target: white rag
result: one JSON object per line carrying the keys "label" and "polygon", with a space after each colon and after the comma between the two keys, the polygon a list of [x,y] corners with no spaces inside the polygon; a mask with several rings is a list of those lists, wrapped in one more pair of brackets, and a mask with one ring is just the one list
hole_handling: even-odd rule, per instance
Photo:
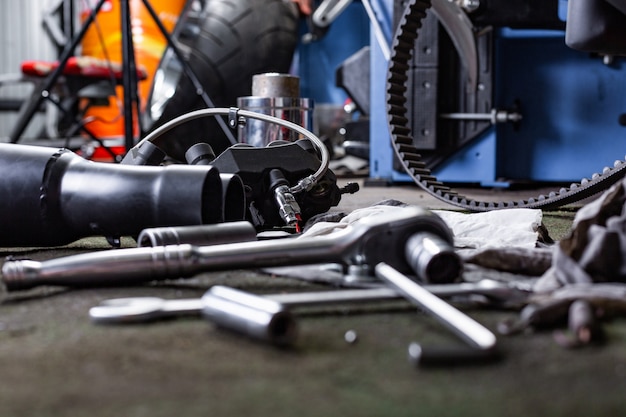
{"label": "white rag", "polygon": [[[431,210],[440,216],[452,231],[455,241],[455,246],[460,249],[477,249],[511,247],[535,248],[538,238],[537,228],[542,224],[542,211],[538,209],[529,209],[513,208],[477,213],[464,213],[441,210]],[[362,218],[377,215],[383,215],[392,211],[406,209],[401,206],[375,205],[364,208],[356,209],[338,222],[320,222],[312,225],[301,237],[325,235],[346,227]]]}

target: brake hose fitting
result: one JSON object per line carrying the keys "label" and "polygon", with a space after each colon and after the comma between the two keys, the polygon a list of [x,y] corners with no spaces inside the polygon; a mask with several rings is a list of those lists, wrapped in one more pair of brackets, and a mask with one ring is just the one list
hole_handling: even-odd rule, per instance
{"label": "brake hose fitting", "polygon": [[288,226],[293,226],[299,234],[301,230],[300,223],[302,219],[300,207],[295,198],[283,173],[278,169],[272,169],[269,174],[270,182],[270,189],[273,190],[274,198],[278,207],[279,215]]}

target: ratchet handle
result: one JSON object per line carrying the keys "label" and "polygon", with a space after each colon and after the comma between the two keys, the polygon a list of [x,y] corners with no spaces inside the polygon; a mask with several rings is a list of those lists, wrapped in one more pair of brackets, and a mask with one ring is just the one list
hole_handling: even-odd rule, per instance
{"label": "ratchet handle", "polygon": [[121,249],[82,254],[38,262],[27,260],[13,260],[5,262],[2,268],[2,281],[8,291],[23,290],[42,285],[81,286],[104,286],[138,284],[157,280],[189,277],[200,272],[244,268],[253,268],[324,263],[338,263],[349,264],[356,259],[363,259],[374,264],[384,261],[404,271],[412,268],[423,281],[436,283],[451,282],[457,279],[462,267],[461,260],[453,250],[450,232],[441,219],[423,209],[411,207],[384,215],[366,217],[346,228],[328,235],[298,239],[282,239],[274,241],[250,241],[210,245],[175,244],[162,246]]}
{"label": "ratchet handle", "polygon": [[7,291],[27,290],[42,285],[52,285],[77,287],[126,285],[137,284],[174,277],[183,277],[190,276],[197,271],[194,261],[197,257],[197,250],[193,245],[184,244],[150,248],[134,248],[113,250],[81,254],[39,262],[31,260],[13,260],[5,262],[2,267],[2,282]]}

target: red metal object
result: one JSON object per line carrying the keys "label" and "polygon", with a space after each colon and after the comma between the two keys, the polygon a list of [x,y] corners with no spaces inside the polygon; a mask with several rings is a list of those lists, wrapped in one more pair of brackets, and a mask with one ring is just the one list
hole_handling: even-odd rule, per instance
{"label": "red metal object", "polygon": [[[86,56],[70,57],[62,73],[67,76],[78,76],[99,79],[109,79],[114,78],[117,82],[122,82],[122,64],[114,62],[107,62],[106,60]],[[29,76],[38,77],[46,77],[60,64],[56,61],[52,62],[46,61],[31,60],[21,63],[21,69],[22,73]],[[139,80],[143,80],[147,78],[148,74],[145,68],[137,66],[137,75]]]}

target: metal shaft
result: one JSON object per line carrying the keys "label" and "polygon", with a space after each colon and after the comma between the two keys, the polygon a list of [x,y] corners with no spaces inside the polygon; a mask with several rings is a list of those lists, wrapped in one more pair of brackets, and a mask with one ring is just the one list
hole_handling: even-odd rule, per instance
{"label": "metal shaft", "polygon": [[[203,312],[204,302],[202,298],[186,299],[164,299],[153,297],[125,298],[106,300],[101,305],[91,308],[89,314],[93,321],[100,323],[134,323],[189,315],[198,316]],[[396,300],[404,297],[396,290],[387,286],[378,288],[338,290],[271,294],[265,294],[257,296],[277,302],[287,308],[324,306],[342,303],[356,303],[376,301]],[[512,299],[518,299],[527,293],[508,284],[485,279],[475,283],[431,284],[423,285],[424,289],[441,298],[476,294],[480,294],[498,301],[506,301]]]}
{"label": "metal shaft", "polygon": [[496,338],[494,334],[483,326],[452,306],[431,293],[415,282],[385,263],[380,263],[376,265],[375,270],[377,277],[386,282],[393,288],[405,296],[411,302],[443,324],[472,346],[479,349],[486,350],[494,348],[496,344]]}
{"label": "metal shaft", "polygon": [[[412,262],[408,262],[405,253],[408,239],[417,233],[427,232],[438,236],[451,246],[452,242],[451,233],[441,218],[417,206],[385,214],[364,218],[345,229],[330,235],[306,238],[234,243],[209,246],[194,246],[187,244],[156,247],[122,249],[77,255],[41,262],[22,260],[5,262],[2,269],[2,279],[8,291],[28,289],[41,285],[86,286],[142,283],[155,280],[188,277],[206,271],[322,263],[340,263],[348,265],[358,262],[373,265],[383,261],[404,272],[412,273]],[[450,283],[455,280],[460,272],[460,261],[456,258],[457,266],[447,279]],[[433,262],[438,262],[439,256],[433,256]],[[433,270],[426,266],[425,271]],[[429,277],[420,277],[427,281]]]}

